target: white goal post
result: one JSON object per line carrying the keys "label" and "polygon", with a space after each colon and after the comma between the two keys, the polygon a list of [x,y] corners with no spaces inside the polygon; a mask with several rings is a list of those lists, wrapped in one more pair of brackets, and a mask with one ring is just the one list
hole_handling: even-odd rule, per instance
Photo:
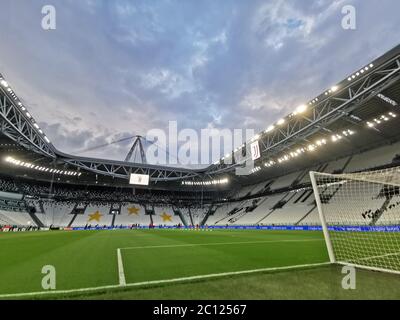
{"label": "white goal post", "polygon": [[333,174],[310,172],[311,181],[314,192],[316,204],[329,256],[330,262],[374,270],[400,274],[400,167],[381,170],[344,174]]}

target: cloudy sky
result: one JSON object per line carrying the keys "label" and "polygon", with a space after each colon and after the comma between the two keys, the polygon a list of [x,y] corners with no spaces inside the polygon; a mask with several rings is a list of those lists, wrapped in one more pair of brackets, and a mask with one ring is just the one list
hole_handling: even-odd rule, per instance
{"label": "cloudy sky", "polygon": [[[398,16],[400,5],[399,0],[302,0],[250,1],[238,0],[115,0],[1,0],[2,21],[0,31],[0,72],[4,75],[52,141],[55,146],[65,152],[123,160],[129,149],[129,143],[118,144],[83,153],[79,151],[113,141],[120,138],[139,134],[144,135],[153,128],[167,130],[169,120],[177,121],[179,129],[192,128],[198,131],[203,128],[231,129],[244,128],[260,131],[301,104],[323,91],[399,43],[400,20]],[[51,4],[56,8],[56,30],[46,31],[41,28],[42,6]],[[356,8],[356,30],[344,30],[341,25],[343,6],[351,4]]]}

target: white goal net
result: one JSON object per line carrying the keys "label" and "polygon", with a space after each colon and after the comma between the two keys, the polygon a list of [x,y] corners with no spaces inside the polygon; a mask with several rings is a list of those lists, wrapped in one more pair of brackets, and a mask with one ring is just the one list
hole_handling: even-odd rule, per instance
{"label": "white goal net", "polygon": [[348,174],[331,174],[312,172],[310,174],[320,218],[331,262],[353,265],[375,270],[400,273],[400,168],[391,168],[383,170]]}

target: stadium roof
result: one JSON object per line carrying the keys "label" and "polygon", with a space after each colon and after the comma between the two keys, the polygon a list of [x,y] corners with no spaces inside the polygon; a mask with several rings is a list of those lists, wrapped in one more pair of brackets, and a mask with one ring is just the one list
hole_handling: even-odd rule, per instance
{"label": "stadium roof", "polygon": [[[361,66],[347,77],[301,106],[294,108],[293,112],[254,137],[252,141],[258,141],[261,149],[261,158],[257,160],[251,174],[238,180],[247,183],[266,179],[303,166],[308,166],[373,147],[379,144],[390,142],[399,139],[398,120],[400,115],[400,45],[365,66]],[[27,106],[23,105],[8,82],[0,74],[0,119],[1,133],[19,146],[36,154],[38,158],[67,166],[69,171],[85,171],[114,178],[129,179],[130,173],[149,174],[152,182],[161,182],[216,179],[229,173],[232,177],[235,169],[243,165],[250,157],[249,142],[242,146],[247,152],[237,148],[228,158],[235,159],[231,164],[225,158],[205,169],[195,170],[147,164],[137,164],[119,161],[81,157],[66,154],[56,149],[29,112]]]}

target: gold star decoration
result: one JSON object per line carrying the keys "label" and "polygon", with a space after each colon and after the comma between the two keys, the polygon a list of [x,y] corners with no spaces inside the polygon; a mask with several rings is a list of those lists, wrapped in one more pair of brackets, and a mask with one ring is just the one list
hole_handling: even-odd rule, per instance
{"label": "gold star decoration", "polygon": [[139,214],[139,210],[141,209],[134,207],[129,207],[131,208],[127,208],[128,212],[128,215],[137,215]]}
{"label": "gold star decoration", "polygon": [[168,221],[172,222],[172,216],[164,212],[163,213],[161,216],[163,220],[163,222],[167,222]]}
{"label": "gold star decoration", "polygon": [[100,222],[100,220],[103,215],[104,214],[102,214],[98,211],[95,212],[91,214],[89,214],[89,217],[88,222],[92,221],[93,220],[98,221],[96,222]]}

